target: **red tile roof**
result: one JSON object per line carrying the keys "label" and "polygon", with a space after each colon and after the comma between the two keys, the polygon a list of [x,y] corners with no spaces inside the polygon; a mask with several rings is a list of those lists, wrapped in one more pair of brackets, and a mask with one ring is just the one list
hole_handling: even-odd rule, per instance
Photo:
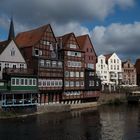
{"label": "red tile roof", "polygon": [[78,44],[79,44],[81,49],[83,50],[85,45],[86,39],[87,41],[87,38],[90,43],[96,56],[97,56],[93,45],[90,38],[88,34],[80,36],[77,37]]}
{"label": "red tile roof", "polygon": [[48,27],[49,25],[50,27],[49,23],[48,25],[45,25],[36,29],[35,29],[28,31],[20,33],[16,36],[16,41],[20,48],[25,47],[27,47],[35,45],[37,42],[38,44],[38,42],[41,38]]}
{"label": "red tile roof", "polygon": [[89,35],[81,35],[83,36],[79,36],[78,35],[77,40],[81,48],[83,49],[84,47],[85,42],[88,36]]}

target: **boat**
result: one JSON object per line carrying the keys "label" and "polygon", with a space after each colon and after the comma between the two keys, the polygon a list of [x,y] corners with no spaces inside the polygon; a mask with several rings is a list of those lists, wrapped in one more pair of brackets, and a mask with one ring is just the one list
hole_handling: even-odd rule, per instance
{"label": "boat", "polygon": [[128,103],[136,103],[140,102],[140,91],[134,91],[126,93],[126,96]]}

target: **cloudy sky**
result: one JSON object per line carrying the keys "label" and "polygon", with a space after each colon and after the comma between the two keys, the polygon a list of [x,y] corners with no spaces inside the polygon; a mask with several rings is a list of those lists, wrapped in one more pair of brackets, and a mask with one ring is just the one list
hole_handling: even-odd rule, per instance
{"label": "cloudy sky", "polygon": [[73,32],[77,35],[89,34],[94,45],[97,55],[110,53],[115,52],[119,55],[120,58],[124,60],[127,59],[132,59],[134,63],[136,58],[140,58],[140,0],[0,0],[0,40],[3,40],[7,38],[7,34],[9,27],[10,18],[13,14],[16,34],[23,31],[31,29],[50,23],[53,29],[56,36],[62,35],[69,32]]}

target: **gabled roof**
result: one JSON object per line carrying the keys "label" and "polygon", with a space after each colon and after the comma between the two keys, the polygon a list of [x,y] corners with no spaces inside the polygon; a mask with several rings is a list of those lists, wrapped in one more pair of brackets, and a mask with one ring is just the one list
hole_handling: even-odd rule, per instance
{"label": "gabled roof", "polygon": [[84,48],[84,45],[88,35],[81,35],[83,36],[79,36],[78,35],[77,40],[82,49]]}
{"label": "gabled roof", "polygon": [[43,36],[45,31],[46,31],[49,26],[51,29],[52,30],[51,26],[49,25],[51,24],[47,24],[47,25],[42,26],[38,28],[28,31],[20,33],[16,36],[16,41],[20,48],[25,47],[27,47],[35,45],[37,42],[38,44],[38,42],[42,37]]}
{"label": "gabled roof", "polygon": [[84,48],[85,43],[87,39],[88,39],[91,45],[96,56],[98,55],[96,53],[94,47],[88,34],[80,36],[79,37],[78,35],[77,40],[79,44],[81,49],[83,50]]}
{"label": "gabled roof", "polygon": [[[57,37],[58,41],[62,41],[63,46],[66,47],[67,44],[71,36],[73,35],[78,45],[80,45],[78,43],[74,33],[72,32],[73,33],[69,33],[59,37]],[[80,47],[81,46],[79,46],[79,47]]]}
{"label": "gabled roof", "polygon": [[103,55],[106,57],[106,61],[115,53],[111,53],[109,54]]}

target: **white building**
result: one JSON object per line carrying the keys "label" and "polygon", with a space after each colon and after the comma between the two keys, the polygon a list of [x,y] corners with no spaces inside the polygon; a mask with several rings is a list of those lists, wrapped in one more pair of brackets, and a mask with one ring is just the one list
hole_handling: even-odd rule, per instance
{"label": "white building", "polygon": [[18,69],[28,68],[27,67],[25,60],[22,55],[14,40],[15,36],[14,31],[14,27],[12,19],[10,25],[10,26],[8,39],[5,41],[0,42],[0,79],[4,78],[2,76],[3,71],[7,68]]}
{"label": "white building", "polygon": [[102,84],[108,84],[109,82],[109,76],[108,65],[106,63],[106,57],[104,55],[100,55],[99,57],[98,55],[96,66],[96,70],[97,74],[100,78],[102,80]]}
{"label": "white building", "polygon": [[122,78],[122,63],[118,56],[117,57],[116,53],[111,53],[113,54],[102,55],[98,56],[98,62],[96,63],[96,67],[97,75],[101,77],[102,83],[103,84],[112,85],[116,85],[121,84]]}

